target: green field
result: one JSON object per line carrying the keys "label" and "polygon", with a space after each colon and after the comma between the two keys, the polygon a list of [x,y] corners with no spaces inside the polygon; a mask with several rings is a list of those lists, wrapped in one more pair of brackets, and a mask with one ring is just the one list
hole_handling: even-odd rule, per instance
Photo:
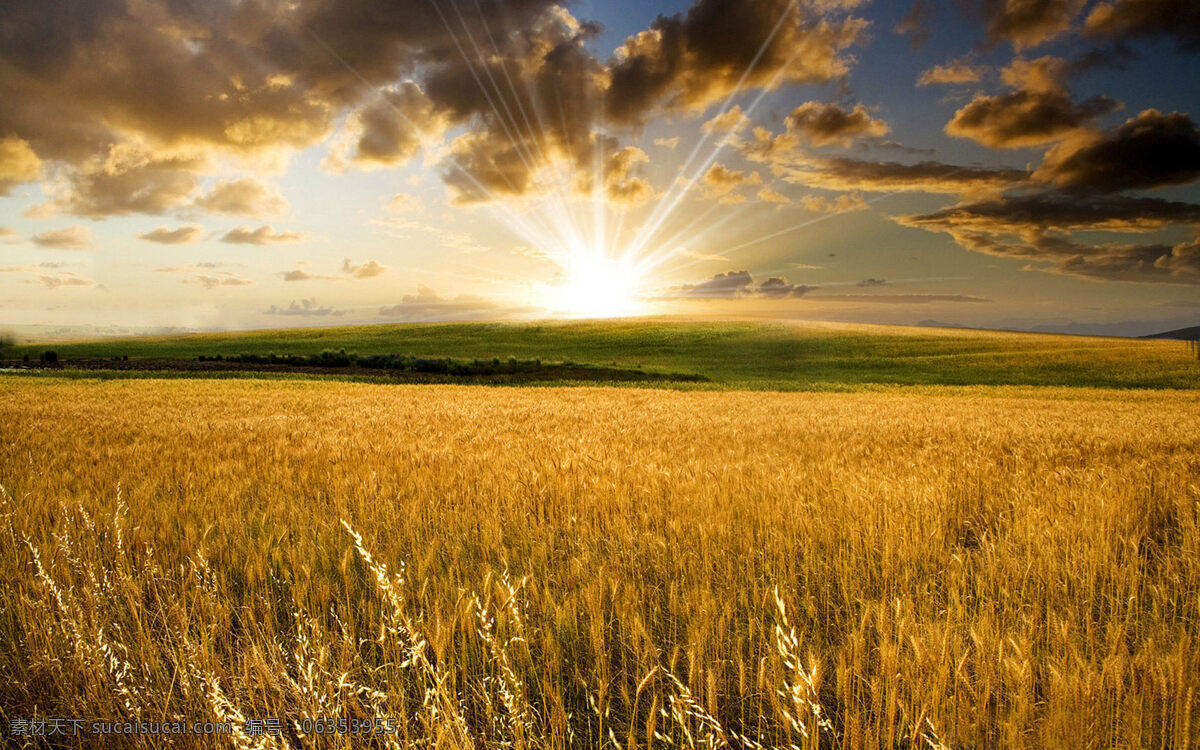
{"label": "green field", "polygon": [[6,352],[8,359],[54,349],[62,360],[119,357],[158,359],[193,359],[201,355],[254,353],[309,354],[335,348],[361,354],[400,353],[420,356],[540,359],[605,365],[638,366],[657,371],[698,374],[712,381],[702,387],[775,390],[856,389],[873,385],[1035,385],[1122,388],[1200,388],[1200,364],[1181,342],[968,330],[805,322],[711,321],[647,319],[634,321],[511,323],[457,323],[355,326],[180,335],[72,342],[24,343]]}

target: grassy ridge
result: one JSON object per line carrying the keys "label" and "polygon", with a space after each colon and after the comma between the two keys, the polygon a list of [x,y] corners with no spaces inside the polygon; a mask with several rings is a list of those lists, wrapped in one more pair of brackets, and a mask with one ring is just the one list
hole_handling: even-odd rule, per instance
{"label": "grassy ridge", "polygon": [[1200,388],[1200,366],[1178,342],[962,330],[838,324],[734,321],[716,322],[641,320],[605,322],[559,322],[526,324],[466,323],[355,326],[185,335],[18,346],[13,351],[19,356],[53,348],[65,359],[122,356],[134,358],[194,358],[201,355],[253,353],[310,354],[329,348],[368,354],[403,353],[422,356],[532,359],[640,366],[703,375],[720,387],[790,390],[839,385],[851,388],[868,384],[927,385],[1038,385],[1128,388]]}

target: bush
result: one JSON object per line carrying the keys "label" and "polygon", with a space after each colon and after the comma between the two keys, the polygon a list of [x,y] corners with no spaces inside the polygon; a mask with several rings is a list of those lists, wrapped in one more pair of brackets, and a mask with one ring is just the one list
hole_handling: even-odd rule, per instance
{"label": "bush", "polygon": [[42,362],[50,364],[57,363],[58,361],[58,356],[56,351],[52,350],[47,350],[42,354],[41,359]]}

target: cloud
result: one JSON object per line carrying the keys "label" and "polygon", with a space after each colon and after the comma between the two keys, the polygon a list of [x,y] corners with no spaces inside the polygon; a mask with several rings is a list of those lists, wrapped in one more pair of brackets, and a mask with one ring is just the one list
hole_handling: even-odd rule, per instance
{"label": "cloud", "polygon": [[331,171],[340,172],[351,166],[362,168],[390,167],[407,162],[427,143],[441,137],[449,125],[449,116],[424,91],[416,82],[410,80],[384,89],[372,100],[349,116],[345,131],[322,165]]}
{"label": "cloud", "polygon": [[40,247],[54,249],[85,250],[92,249],[92,234],[88,228],[83,226],[73,226],[64,229],[44,231],[33,236],[33,242]]}
{"label": "cloud", "polygon": [[15,185],[36,180],[42,172],[42,162],[26,140],[10,135],[0,139],[0,196],[7,196]]}
{"label": "cloud", "polygon": [[492,319],[498,317],[506,317],[536,312],[536,309],[528,306],[506,305],[486,298],[467,295],[461,295],[453,299],[443,299],[433,289],[426,286],[419,286],[416,294],[403,296],[400,303],[380,308],[379,313],[382,317],[409,321],[430,320],[461,320]]}
{"label": "cloud", "polygon": [[764,202],[780,204],[781,206],[790,204],[791,200],[786,196],[768,187],[764,187],[757,192],[757,197]]}
{"label": "cloud", "polygon": [[1082,231],[1144,232],[1179,223],[1200,227],[1200,206],[1145,197],[1115,196],[1082,196],[1048,193],[1023,196],[1009,196],[989,201],[955,206],[926,215],[898,217],[899,224],[948,233],[964,249],[997,256],[1028,259],[1035,264],[1048,263],[1055,272],[1094,279],[1187,284],[1200,284],[1200,251],[1195,240],[1172,245],[1156,243],[1082,243],[1072,239],[1072,233]]}
{"label": "cloud", "polygon": [[343,272],[360,279],[371,278],[381,275],[386,272],[387,268],[373,260],[370,260],[363,264],[357,265],[353,265],[350,258],[345,258],[342,268]]}
{"label": "cloud", "polygon": [[929,40],[931,33],[929,22],[933,13],[933,8],[931,0],[915,0],[909,10],[893,28],[894,33],[909,36],[911,45],[915,48],[921,47]]}
{"label": "cloud", "polygon": [[772,277],[757,285],[748,271],[740,270],[719,273],[702,282],[672,287],[659,293],[655,299],[737,299],[758,297],[775,299],[804,296],[816,287],[792,284],[782,277]]}
{"label": "cloud", "polygon": [[220,238],[222,242],[234,244],[245,244],[262,245],[303,241],[307,235],[301,232],[285,231],[277,232],[271,225],[265,225],[253,230],[247,226],[243,225],[230,230]]}
{"label": "cloud", "polygon": [[753,291],[755,295],[763,297],[772,298],[801,297],[816,287],[792,284],[782,277],[771,277],[760,283]]}
{"label": "cloud", "polygon": [[611,154],[604,164],[605,193],[609,200],[615,203],[635,205],[649,198],[653,192],[648,181],[638,175],[639,165],[650,162],[649,156],[639,148],[628,146]]}
{"label": "cloud", "polygon": [[962,166],[927,160],[911,164],[814,155],[802,148],[798,136],[791,131],[776,135],[766,128],[755,127],[752,138],[738,143],[742,154],[751,161],[769,165],[772,172],[789,183],[836,191],[897,192],[924,192],[954,194],[970,194],[982,192],[994,192],[1028,183],[1029,173],[1015,169]]}
{"label": "cloud", "polygon": [[982,0],[979,4],[986,26],[988,41],[993,42],[1008,41],[1018,50],[1039,45],[1052,39],[1069,30],[1072,22],[1086,4],[1087,0]]}
{"label": "cloud", "polygon": [[50,201],[37,208],[46,213],[63,213],[97,219],[134,214],[161,214],[187,204],[197,184],[197,173],[210,167],[209,162],[204,156],[182,154],[161,156],[139,143],[112,144],[103,154],[86,160],[67,172],[64,184],[52,193]]}
{"label": "cloud", "polygon": [[835,104],[824,104],[809,101],[795,108],[785,120],[788,133],[797,135],[814,146],[837,144],[848,146],[854,139],[865,136],[879,137],[886,134],[891,129],[884,121],[872,118],[868,109],[860,103],[848,112]]}
{"label": "cloud", "polygon": [[959,59],[925,70],[918,79],[917,86],[941,85],[959,85],[979,82],[987,70],[985,67],[971,64],[964,60]]}
{"label": "cloud", "polygon": [[242,178],[234,180],[218,180],[210,192],[196,200],[196,206],[213,213],[249,216],[261,218],[283,215],[289,208],[287,200],[280,194],[277,187],[254,178]]}
{"label": "cloud", "polygon": [[415,211],[420,208],[420,203],[419,199],[412,195],[404,193],[396,193],[389,201],[384,209],[390,213],[403,213]]}
{"label": "cloud", "polygon": [[498,199],[521,196],[534,191],[537,184],[526,155],[513,141],[502,135],[489,132],[470,132],[454,139],[450,145],[451,161],[443,178],[451,190],[451,203],[460,206],[492,202]]}
{"label": "cloud", "polygon": [[1191,51],[1200,50],[1200,6],[1191,0],[1115,0],[1097,4],[1087,16],[1084,26],[1085,32],[1090,35],[1121,39],[1164,37],[1173,39],[1181,49]]}
{"label": "cloud", "polygon": [[148,232],[136,235],[140,239],[161,244],[175,245],[182,244],[191,244],[199,241],[203,238],[205,233],[202,227],[197,224],[189,224],[177,228],[173,230],[166,227],[160,227]]}
{"label": "cloud", "polygon": [[66,287],[91,287],[98,286],[96,282],[73,273],[67,272],[62,272],[52,275],[46,274],[40,275],[37,282],[49,289],[56,289]]}
{"label": "cloud", "polygon": [[739,105],[735,105],[707,121],[701,127],[702,132],[709,133],[737,133],[749,124],[749,119]]}
{"label": "cloud", "polygon": [[1100,116],[1111,113],[1120,107],[1119,102],[1104,96],[1097,96],[1078,104],[1072,101],[1062,81],[1067,71],[1067,62],[1059,58],[1045,57],[1035,60],[1015,60],[1003,73],[1004,82],[1017,88],[1007,93],[993,96],[976,95],[972,101],[957,111],[944,129],[947,134],[972,140],[992,148],[1014,148],[1039,145],[1061,140],[1077,132]]}
{"label": "cloud", "polygon": [[678,136],[668,137],[663,137],[655,138],[653,142],[655,145],[669,150],[673,150],[678,146],[680,139]]}
{"label": "cloud", "polygon": [[868,209],[869,205],[857,194],[842,194],[833,199],[822,196],[808,195],[801,198],[799,202],[806,210],[817,213],[828,214],[835,214],[859,211]]}
{"label": "cloud", "polygon": [[922,215],[903,217],[897,220],[903,225],[946,231],[1029,234],[1047,231],[1150,231],[1175,223],[1200,225],[1200,205],[1143,197],[1117,196],[1077,196],[1047,192],[1016,196],[1006,196],[990,200],[966,203]]}
{"label": "cloud", "polygon": [[282,308],[272,304],[263,314],[287,316],[340,316],[345,314],[346,310],[336,310],[331,307],[320,307],[315,298],[300,299],[299,303],[292,300],[287,307]]}
{"label": "cloud", "polygon": [[954,194],[965,194],[994,191],[1023,184],[1028,178],[1028,173],[1015,169],[972,167],[927,161],[910,164],[841,158],[802,158],[789,162],[785,161],[777,162],[775,167],[786,182],[835,191],[892,192],[920,192]]}
{"label": "cloud", "polygon": [[886,285],[887,281],[883,279],[873,278],[868,278],[857,282],[856,286],[863,287],[877,287]]}
{"label": "cloud", "polygon": [[0,239],[5,239],[15,237],[16,233],[12,229],[5,227],[0,227]]}
{"label": "cloud", "polygon": [[1166,283],[1200,285],[1200,241],[1185,241],[1173,245],[1154,243],[1105,243],[1089,245],[1054,236],[1041,236],[1026,240],[1007,241],[993,236],[970,236],[966,238],[968,249],[1004,257],[1026,258],[1036,263],[1054,263],[1052,270],[1059,273],[1097,280],[1110,280],[1152,283]]}
{"label": "cloud", "polygon": [[727,203],[737,203],[744,202],[744,196],[733,194],[733,191],[742,186],[756,186],[762,184],[762,177],[756,172],[748,173],[744,171],[731,169],[720,163],[713,163],[702,177],[700,181],[704,188],[704,193],[707,198],[720,200]]}
{"label": "cloud", "polygon": [[610,82],[606,92],[606,109],[617,123],[642,123],[654,110],[699,112],[729,95],[739,83],[748,88],[763,88],[781,84],[820,83],[840,78],[848,72],[852,61],[844,52],[863,38],[868,22],[857,17],[840,17],[835,13],[823,13],[816,5],[782,0],[698,0],[684,13],[658,17],[648,29],[627,38],[618,50],[611,67]]}
{"label": "cloud", "polygon": [[991,299],[969,295],[947,294],[848,294],[844,295],[830,294],[814,295],[811,299],[824,302],[828,301],[873,304],[920,304],[943,303],[990,303]]}
{"label": "cloud", "polygon": [[[702,112],[742,83],[743,91],[839,79],[854,64],[849,48],[863,40],[868,21],[848,15],[855,2],[769,0],[698,0],[687,12],[660,19],[628,40],[605,62],[588,49],[600,27],[577,19],[557,0],[482,0],[457,8],[452,18],[428,0],[298,0],[294,2],[127,2],[103,0],[70,8],[38,0],[11,0],[0,18],[0,137],[0,193],[45,174],[56,175],[63,188],[44,209],[95,218],[136,213],[161,214],[188,207],[264,219],[284,214],[289,206],[278,190],[251,177],[226,178],[197,198],[198,179],[233,165],[280,164],[290,155],[325,141],[331,146],[325,165],[331,169],[390,167],[411,161],[425,146],[455,134],[453,146],[426,151],[460,205],[547,194],[563,165],[590,176],[594,164],[627,160],[626,146],[615,137],[599,135],[667,111]],[[644,179],[585,179],[572,183],[576,192],[604,191],[626,201],[641,200],[652,192]],[[458,45],[468,38],[486,46],[484,54],[462,53]],[[494,33],[497,18],[504,21],[506,33]]]}
{"label": "cloud", "polygon": [[1108,133],[1087,135],[1053,148],[1034,174],[1034,178],[1070,191],[1083,192],[1109,192],[1187,184],[1200,179],[1200,130],[1187,114],[1176,112],[1165,114],[1149,108]]}
{"label": "cloud", "polygon": [[203,286],[205,289],[210,290],[220,287],[235,286],[244,286],[253,285],[253,281],[238,276],[230,272],[218,272],[215,274],[200,274],[195,276],[190,280],[185,280],[185,283],[197,283]]}

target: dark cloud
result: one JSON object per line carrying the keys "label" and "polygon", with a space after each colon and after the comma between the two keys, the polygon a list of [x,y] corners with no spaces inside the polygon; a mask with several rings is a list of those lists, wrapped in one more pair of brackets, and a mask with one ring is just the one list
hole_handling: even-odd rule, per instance
{"label": "dark cloud", "polygon": [[678,287],[674,290],[675,296],[682,297],[707,298],[732,298],[744,295],[753,288],[753,280],[749,272],[743,270],[720,273],[705,281],[692,285]]}
{"label": "dark cloud", "polygon": [[948,135],[971,139],[991,148],[1013,148],[1038,145],[1064,139],[1101,116],[1115,111],[1121,104],[1105,96],[1097,96],[1080,103],[1072,100],[1063,82],[1068,69],[1066,61],[1059,58],[1046,57],[1031,61],[1017,60],[1003,72],[1005,82],[1017,87],[1014,91],[994,96],[976,95],[972,101],[957,111],[944,130]]}
{"label": "dark cloud", "polygon": [[765,280],[754,289],[754,293],[758,296],[774,298],[799,297],[805,295],[815,287],[791,284],[783,277],[772,277]]}
{"label": "dark cloud", "polygon": [[272,305],[262,313],[270,315],[293,316],[311,316],[315,317],[322,316],[341,316],[345,314],[346,310],[336,310],[331,307],[323,307],[318,304],[315,298],[296,300],[291,301],[287,307],[280,307]]}
{"label": "dark cloud", "polygon": [[1087,0],[981,0],[978,5],[986,24],[988,40],[992,43],[1006,41],[1018,49],[1035,46],[1050,40],[1069,30],[1072,22],[1086,4]]}
{"label": "dark cloud", "polygon": [[1150,243],[1082,243],[1071,238],[1071,233],[1082,231],[1147,231],[1178,223],[1200,226],[1200,206],[1145,197],[1111,196],[1083,197],[1049,193],[960,205],[922,216],[902,217],[896,220],[903,225],[948,233],[964,249],[1005,257],[1027,258],[1035,263],[1050,263],[1056,272],[1095,279],[1192,284],[1200,284],[1200,252],[1195,241],[1169,245]]}
{"label": "dark cloud", "polygon": [[790,162],[777,162],[776,165],[785,181],[817,188],[840,191],[887,192],[922,192],[952,194],[965,194],[977,192],[991,192],[1027,182],[1028,173],[1020,170],[1000,168],[970,167],[931,161],[923,161],[911,164],[860,160],[848,158],[809,158]]}
{"label": "dark cloud", "polygon": [[[542,190],[536,171],[563,159],[587,167],[622,151],[615,139],[594,137],[609,72],[583,45],[597,27],[579,22],[552,0],[483,0],[460,7],[417,0],[320,0],[186,3],[169,0],[78,2],[74,0],[13,0],[0,20],[0,133],[0,192],[36,178],[46,160],[63,165],[73,192],[58,205],[64,211],[95,217],[137,212],[160,213],[179,207],[211,164],[172,161],[194,151],[263,161],[322,142],[343,122],[326,165],[334,169],[396,165],[413,157],[423,144],[457,126],[467,138],[444,166],[452,187],[468,186],[463,203]],[[281,195],[266,196],[266,205],[230,191],[245,184],[229,181],[195,205],[215,212],[268,216],[287,210]],[[95,168],[96,155],[134,144],[152,154],[148,164],[114,171]],[[645,192],[635,179],[579,186],[634,197]],[[461,166],[481,173],[463,179]]]}
{"label": "dark cloud", "polygon": [[1034,262],[1053,263],[1052,271],[1091,279],[1200,285],[1200,242],[1188,241],[1170,245],[1154,243],[1134,244],[1118,243],[1084,244],[1055,236],[1039,236],[1026,240],[1007,240],[995,236],[970,234],[956,238],[963,246],[973,250],[1003,257],[1027,258]]}
{"label": "dark cloud", "polygon": [[793,127],[778,135],[763,127],[754,127],[752,139],[738,141],[742,154],[751,161],[767,164],[775,175],[791,183],[835,191],[898,192],[925,192],[955,194],[971,194],[983,192],[995,192],[1027,183],[1030,174],[1022,170],[954,165],[928,160],[912,163],[877,161],[844,157],[828,157],[816,155],[806,150]]}
{"label": "dark cloud", "polygon": [[276,231],[271,225],[264,225],[255,229],[245,226],[239,226],[229,231],[220,238],[222,242],[234,244],[242,244],[263,245],[281,243],[297,242],[301,241],[306,237],[305,233],[288,231]]}
{"label": "dark cloud", "polygon": [[407,162],[428,142],[443,135],[448,125],[448,118],[414,81],[407,81],[383,90],[376,97],[351,115],[345,136],[324,162],[324,166],[332,171],[342,171],[351,166],[363,168],[393,166]]}
{"label": "dark cloud", "polygon": [[[555,0],[486,0],[458,5],[415,0],[216,0],[201,3],[176,0],[11,0],[0,21],[0,195],[53,169],[68,186],[49,208],[94,218],[133,213],[161,214],[190,205],[209,211],[267,218],[288,210],[277,190],[256,196],[244,180],[226,180],[208,195],[194,198],[198,177],[214,174],[218,165],[188,155],[200,153],[241,165],[280,164],[287,155],[328,140],[332,146],[324,165],[333,170],[397,165],[409,161],[427,144],[453,132],[458,139],[438,156],[455,203],[475,203],[548,192],[557,187],[546,177],[565,164],[583,176],[571,185],[578,192],[604,191],[611,199],[634,203],[651,196],[650,185],[632,169],[640,159],[616,138],[599,134],[611,126],[644,123],[655,111],[700,111],[730,93],[745,73],[744,89],[841,78],[853,62],[847,50],[862,39],[868,23],[845,12],[857,3],[822,0],[699,0],[685,13],[657,19],[645,32],[629,37],[611,61],[599,61],[586,47],[599,28],[576,19]],[[142,152],[138,162],[105,159],[115,149]],[[594,164],[607,166],[593,179]]]}
{"label": "dark cloud", "polygon": [[887,281],[883,279],[873,278],[868,278],[857,282],[856,286],[863,287],[878,287],[887,285]]}
{"label": "dark cloud", "polygon": [[908,11],[895,26],[893,30],[896,34],[908,35],[913,48],[920,48],[931,38],[930,22],[934,9],[931,0],[915,0]]}
{"label": "dark cloud", "polygon": [[1161,37],[1173,39],[1181,49],[1192,51],[1200,50],[1200,5],[1192,0],[1116,0],[1097,4],[1088,14],[1084,27],[1087,34],[1111,38],[1124,39]]}
{"label": "dark cloud", "polygon": [[147,241],[170,245],[195,243],[203,238],[205,233],[202,227],[196,224],[192,224],[179,227],[173,230],[166,227],[160,227],[148,232],[137,235],[137,238]]}
{"label": "dark cloud", "polygon": [[1028,234],[1051,230],[1066,231],[1100,230],[1109,231],[1148,231],[1175,223],[1200,224],[1200,205],[1169,201],[1149,197],[1105,196],[1080,197],[1055,193],[1041,193],[1018,196],[1007,196],[992,200],[961,204],[923,215],[903,217],[899,220],[901,224],[945,231]]}
{"label": "dark cloud", "polygon": [[802,285],[795,285],[780,277],[772,277],[757,285],[748,271],[741,270],[717,274],[702,282],[674,287],[664,291],[656,298],[661,299],[734,299],[758,297],[776,299],[791,297],[801,297],[817,287]]}
{"label": "dark cloud", "polygon": [[67,174],[66,185],[53,193],[50,201],[37,209],[47,214],[64,213],[96,219],[140,213],[160,214],[187,204],[197,184],[196,172],[206,168],[209,160],[195,155],[159,156],[141,146],[126,144],[118,144],[110,147],[105,154],[85,161]]}
{"label": "dark cloud", "polygon": [[990,299],[976,296],[952,294],[947,295],[939,294],[848,294],[844,295],[832,294],[820,294],[810,298],[815,301],[827,301],[872,304],[910,304],[953,303],[990,303]]}
{"label": "dark cloud", "polygon": [[745,77],[743,85],[752,88],[781,83],[819,83],[839,78],[848,73],[850,62],[844,51],[862,39],[867,23],[863,19],[820,13],[819,4],[786,0],[698,0],[686,13],[658,17],[647,30],[628,38],[618,50],[611,68],[611,82],[606,92],[607,111],[619,123],[642,123],[654,110],[701,111],[726,97]]}
{"label": "dark cloud", "polygon": [[819,146],[834,144],[848,145],[856,138],[866,136],[883,136],[889,132],[889,127],[884,121],[873,118],[867,108],[860,104],[848,111],[835,104],[824,104],[816,102],[807,102],[795,108],[785,119],[787,132],[798,136],[812,145]]}
{"label": "dark cloud", "polygon": [[1090,134],[1052,149],[1033,177],[1073,192],[1098,192],[1105,193],[1191,183],[1200,178],[1200,130],[1187,114],[1176,112],[1164,114],[1152,109],[1145,111],[1106,134]]}

